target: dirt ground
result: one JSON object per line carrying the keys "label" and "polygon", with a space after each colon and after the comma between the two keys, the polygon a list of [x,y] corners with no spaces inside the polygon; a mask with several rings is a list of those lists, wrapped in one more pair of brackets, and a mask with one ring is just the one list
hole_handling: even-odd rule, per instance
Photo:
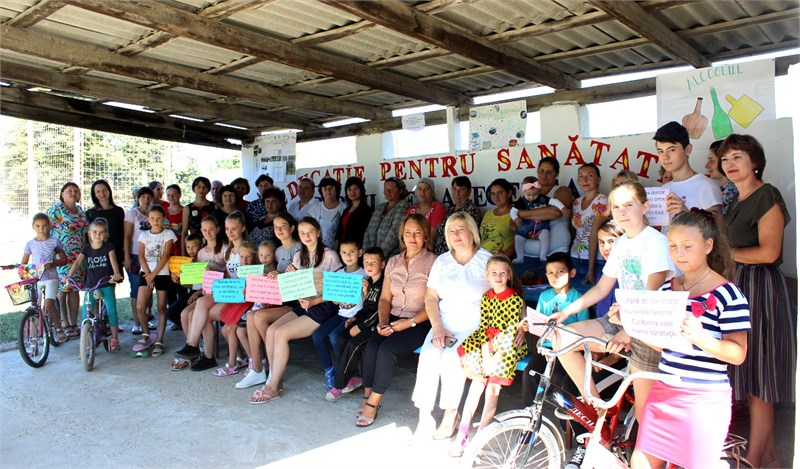
{"label": "dirt ground", "polygon": [[[76,339],[52,350],[46,366],[34,370],[23,363],[16,350],[0,354],[0,467],[52,468],[79,467],[89,462],[111,467],[219,468],[236,467],[301,468],[310,467],[351,468],[457,468],[458,460],[446,456],[449,442],[433,442],[423,447],[410,449],[407,443],[418,417],[410,399],[414,383],[415,358],[402,361],[374,426],[366,429],[356,428],[354,412],[359,403],[360,392],[345,396],[334,404],[324,400],[324,379],[311,341],[302,341],[292,345],[292,356],[285,380],[285,391],[280,399],[258,406],[248,404],[249,391],[233,388],[242,375],[219,379],[209,372],[171,371],[172,353],[182,345],[182,333],[168,333],[166,355],[157,358],[131,359],[127,352],[112,354],[100,349],[94,371],[86,373],[81,367]],[[776,435],[785,466],[792,462],[794,447],[794,406],[780,406],[776,411]],[[501,394],[500,411],[521,407],[519,380]],[[121,336],[124,351],[129,351],[134,338],[128,332]],[[734,431],[746,432],[746,421],[734,421]]]}

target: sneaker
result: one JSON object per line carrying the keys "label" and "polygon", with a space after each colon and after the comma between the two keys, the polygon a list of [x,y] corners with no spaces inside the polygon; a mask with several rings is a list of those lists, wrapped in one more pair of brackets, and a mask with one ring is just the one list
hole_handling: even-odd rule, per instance
{"label": "sneaker", "polygon": [[175,323],[172,323],[169,328],[170,331],[178,331],[182,330],[180,325]]}
{"label": "sneaker", "polygon": [[148,325],[149,329],[157,329],[158,325],[158,322],[154,320],[152,320],[148,322]]}
{"label": "sneaker", "polygon": [[109,341],[109,350],[112,352],[119,352],[121,349],[120,343],[118,339],[112,338]]}
{"label": "sneaker", "polygon": [[263,369],[262,372],[256,372],[252,369],[250,369],[245,377],[240,381],[235,384],[236,389],[243,389],[251,387],[257,385],[266,383],[266,373]]}
{"label": "sneaker", "polygon": [[579,446],[575,451],[570,461],[566,464],[565,469],[580,469],[582,463],[586,454],[586,450],[583,446]]}
{"label": "sneaker", "polygon": [[339,388],[332,387],[327,393],[325,397],[326,400],[330,402],[334,402],[338,400],[342,395],[344,391],[337,389]]}
{"label": "sneaker", "polygon": [[191,359],[196,358],[200,356],[200,352],[199,348],[186,344],[183,348],[174,353],[177,358],[187,358]]}
{"label": "sneaker", "polygon": [[204,371],[208,370],[217,366],[216,359],[203,356],[190,366],[191,371]]}
{"label": "sneaker", "polygon": [[135,325],[134,325],[131,332],[134,335],[140,335],[143,333],[142,328],[141,326]]}
{"label": "sneaker", "polygon": [[346,394],[356,390],[362,387],[363,382],[361,377],[354,377],[349,380],[347,384],[341,391],[342,394]]}
{"label": "sneaker", "polygon": [[326,382],[326,389],[330,391],[333,387],[334,389],[335,378],[336,372],[335,367],[332,366],[324,370]]}

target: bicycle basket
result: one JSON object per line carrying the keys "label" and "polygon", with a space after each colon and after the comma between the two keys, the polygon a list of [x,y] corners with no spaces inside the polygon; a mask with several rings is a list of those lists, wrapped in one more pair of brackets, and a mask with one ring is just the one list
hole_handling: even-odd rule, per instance
{"label": "bicycle basket", "polygon": [[5,288],[9,295],[14,306],[19,305],[35,300],[35,286],[38,280],[32,279],[28,279],[5,286]]}

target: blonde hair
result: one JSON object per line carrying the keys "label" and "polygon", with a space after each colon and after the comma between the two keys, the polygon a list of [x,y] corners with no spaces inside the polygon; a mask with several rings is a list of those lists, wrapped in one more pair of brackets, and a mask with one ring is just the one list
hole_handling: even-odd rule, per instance
{"label": "blonde hair", "polygon": [[243,241],[239,247],[240,254],[241,254],[241,250],[247,250],[251,253],[251,257],[255,258],[256,260],[258,257],[258,249],[255,244],[249,241]]}
{"label": "blonde hair", "polygon": [[608,197],[609,202],[606,214],[606,216],[611,217],[611,207],[613,203],[614,194],[623,189],[627,191],[637,201],[642,204],[644,204],[648,201],[646,192],[642,184],[637,181],[623,181],[611,190]]}
{"label": "blonde hair", "polygon": [[638,182],[639,180],[638,175],[631,171],[627,170],[623,170],[618,173],[612,178],[612,184],[615,179],[619,178],[623,178],[624,181],[629,181]]}
{"label": "blonde hair", "polygon": [[473,236],[473,248],[477,251],[480,247],[480,236],[478,227],[474,219],[466,212],[456,212],[449,217],[445,223],[444,233],[447,246],[451,254],[454,254],[454,250],[447,235],[450,227],[452,223],[459,222],[463,223]]}

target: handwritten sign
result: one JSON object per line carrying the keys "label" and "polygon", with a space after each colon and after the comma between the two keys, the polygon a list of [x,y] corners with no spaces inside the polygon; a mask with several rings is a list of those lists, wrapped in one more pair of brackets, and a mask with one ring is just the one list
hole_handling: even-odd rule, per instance
{"label": "handwritten sign", "polygon": [[172,275],[179,275],[181,271],[181,266],[188,263],[192,263],[192,258],[184,256],[173,256],[169,258],[168,265],[169,270]]}
{"label": "handwritten sign", "polygon": [[237,278],[244,278],[255,275],[260,276],[264,275],[264,266],[259,264],[260,265],[239,265],[237,272]]}
{"label": "handwritten sign", "polygon": [[180,282],[185,285],[202,283],[204,279],[204,274],[208,266],[208,262],[197,262],[195,263],[189,263],[181,265],[180,276]]}
{"label": "handwritten sign", "polygon": [[[202,288],[203,292],[207,295],[212,293],[212,286],[213,282],[218,280],[223,279],[225,273],[216,271],[205,271],[202,277]],[[187,283],[192,283],[191,281]]]}
{"label": "handwritten sign", "polygon": [[689,352],[693,349],[691,343],[680,336],[681,323],[686,316],[686,305],[689,293],[687,292],[632,290],[617,289],[615,293],[616,299],[620,306],[620,316],[623,327],[630,336],[641,340],[656,347],[679,351]]}
{"label": "handwritten sign", "polygon": [[304,298],[313,297],[317,295],[317,291],[314,282],[314,270],[309,268],[281,274],[277,275],[280,288],[281,296],[284,302]]}
{"label": "handwritten sign", "polygon": [[547,330],[547,326],[543,325],[533,325],[540,323],[546,323],[548,319],[548,316],[541,313],[537,310],[530,307],[526,307],[526,314],[529,328],[529,332],[533,335],[541,337],[545,332]]}
{"label": "handwritten sign", "polygon": [[650,208],[645,215],[649,224],[652,226],[667,226],[670,222],[670,215],[667,211],[667,196],[669,192],[668,188],[656,187],[646,187],[645,189]]}
{"label": "handwritten sign", "polygon": [[356,305],[361,302],[362,284],[363,277],[358,274],[353,274],[342,272],[323,272],[323,289],[322,296],[323,300]]}
{"label": "handwritten sign", "polygon": [[245,300],[249,302],[276,305],[281,305],[283,302],[277,278],[261,276],[250,276],[246,278],[246,285]]}
{"label": "handwritten sign", "polygon": [[229,303],[243,303],[245,300],[244,291],[246,284],[246,279],[235,279],[229,278],[227,279],[221,279],[213,281],[213,297],[216,302]]}

